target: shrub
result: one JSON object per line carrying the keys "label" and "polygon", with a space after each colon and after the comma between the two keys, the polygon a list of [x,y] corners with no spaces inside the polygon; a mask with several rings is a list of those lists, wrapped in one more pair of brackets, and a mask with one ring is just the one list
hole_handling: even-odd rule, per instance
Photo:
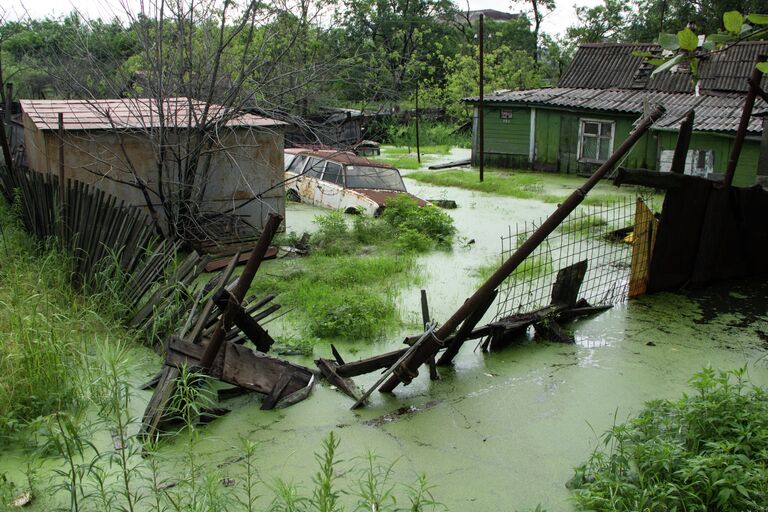
{"label": "shrub", "polygon": [[381,218],[399,231],[410,229],[424,235],[438,243],[447,245],[451,243],[456,230],[453,224],[453,219],[445,212],[433,205],[419,207],[417,201],[407,195],[400,195],[388,201]]}
{"label": "shrub", "polygon": [[737,510],[764,510],[768,499],[768,397],[764,388],[749,386],[745,379],[745,369],[717,373],[711,369],[706,369],[689,379],[696,394],[675,401],[661,400],[648,402],[637,418],[611,428],[604,436],[604,448],[597,448],[587,462],[576,469],[576,474],[569,484],[575,491],[574,497],[581,509],[598,511]]}
{"label": "shrub", "polygon": [[336,294],[326,295],[327,300],[315,302],[306,312],[308,319],[307,327],[311,335],[323,338],[334,338],[363,339],[378,336],[384,332],[387,318],[392,318],[395,312],[394,304],[378,295],[362,290],[352,288]]}

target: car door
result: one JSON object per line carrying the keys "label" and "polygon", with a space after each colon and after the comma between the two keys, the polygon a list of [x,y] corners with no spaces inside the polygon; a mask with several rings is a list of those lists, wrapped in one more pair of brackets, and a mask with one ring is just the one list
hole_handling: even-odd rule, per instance
{"label": "car door", "polygon": [[344,193],[342,168],[341,164],[331,161],[326,161],[321,178],[318,182],[316,194],[316,200],[318,205],[334,209],[340,209]]}

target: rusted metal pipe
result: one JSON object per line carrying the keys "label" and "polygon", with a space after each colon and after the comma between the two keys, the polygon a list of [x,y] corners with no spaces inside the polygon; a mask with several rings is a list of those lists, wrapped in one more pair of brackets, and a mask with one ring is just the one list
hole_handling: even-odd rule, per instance
{"label": "rusted metal pipe", "polygon": [[[748,83],[749,85],[744,105],[729,159],[723,183],[726,188],[731,186],[740,155],[746,135],[756,96],[757,96],[757,88],[761,81],[763,74],[755,65]],[[761,63],[766,61],[766,56],[762,55],[757,57],[757,63]]]}
{"label": "rusted metal pipe", "polygon": [[478,114],[478,141],[479,163],[479,181],[483,183],[484,177],[484,16],[481,12],[479,16],[479,91]]}
{"label": "rusted metal pipe", "polygon": [[434,336],[430,337],[402,362],[402,371],[395,371],[379,390],[383,392],[391,392],[401,382],[400,378],[407,378],[402,383],[408,384],[413,376],[418,375],[418,368],[430,357],[443,347],[441,340],[445,339],[478,307],[485,302],[499,285],[544,241],[583,200],[586,195],[616,164],[632,147],[636,142],[664,112],[663,107],[659,107],[643,120],[613,154],[595,172],[582,186],[574,191],[547,219],[501,266],[437,331]]}
{"label": "rusted metal pipe", "polygon": [[243,271],[229,296],[229,301],[214,329],[210,340],[200,360],[199,364],[204,370],[211,367],[222,345],[228,330],[231,326],[237,313],[237,308],[244,298],[259,268],[265,254],[283,219],[279,214],[270,213],[268,220],[264,227],[260,237],[249,258]]}

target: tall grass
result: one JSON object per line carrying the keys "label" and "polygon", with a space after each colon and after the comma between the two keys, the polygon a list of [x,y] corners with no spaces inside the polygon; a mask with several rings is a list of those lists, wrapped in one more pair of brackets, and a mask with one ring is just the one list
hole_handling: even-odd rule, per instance
{"label": "tall grass", "polygon": [[329,339],[340,338],[359,341],[379,338],[400,322],[399,313],[396,303],[397,295],[402,285],[417,280],[414,253],[429,251],[438,247],[450,247],[455,230],[452,219],[443,211],[431,206],[421,208],[409,197],[401,197],[388,203],[383,215],[379,219],[361,215],[351,217],[340,212],[333,212],[316,218],[317,230],[311,237],[311,255],[302,259],[267,263],[265,271],[258,274],[254,282],[254,291],[262,294],[277,293],[284,307],[294,308],[297,313],[292,317],[307,337]]}
{"label": "tall grass", "polygon": [[4,333],[0,349],[0,425],[0,441],[21,430],[30,422],[40,417],[61,412],[73,412],[83,405],[87,396],[87,384],[83,379],[88,373],[88,348],[107,327],[91,301],[75,294],[70,287],[69,264],[65,257],[53,247],[40,247],[25,233],[10,211],[0,204],[0,332]]}

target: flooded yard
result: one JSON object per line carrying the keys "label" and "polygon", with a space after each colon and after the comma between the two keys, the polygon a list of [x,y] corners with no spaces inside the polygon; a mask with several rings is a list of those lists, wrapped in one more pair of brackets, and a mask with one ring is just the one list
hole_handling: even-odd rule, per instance
{"label": "flooded yard", "polygon": [[[767,286],[743,283],[695,292],[646,296],[568,326],[575,331],[575,345],[531,341],[485,355],[471,342],[464,345],[452,368],[440,368],[441,380],[431,383],[424,368],[410,386],[397,388],[394,395],[373,394],[367,407],[352,412],[349,398],[325,384],[317,386],[309,399],[283,410],[260,411],[258,397],[238,398],[230,413],[205,427],[196,449],[198,461],[236,479],[239,436],[256,442],[258,472],[269,482],[279,477],[309,487],[317,466],[313,455],[331,430],[341,438],[340,456],[345,459],[363,456],[369,449],[388,461],[396,461],[393,479],[411,485],[417,473],[426,473],[435,498],[452,511],[525,510],[541,505],[548,511],[573,510],[565,483],[598,443],[601,432],[637,412],[646,400],[676,397],[687,390],[687,379],[707,365],[724,370],[746,366],[753,383],[768,384],[768,341]],[[415,325],[420,323],[419,289],[427,289],[432,316],[440,323],[449,317],[480,283],[476,268],[499,259],[502,236],[512,224],[537,219],[552,212],[556,204],[425,184],[409,179],[404,172],[408,191],[426,199],[453,199],[460,207],[449,211],[459,233],[451,251],[437,251],[418,257],[420,282],[401,289],[397,302],[402,318]],[[387,341],[342,343],[336,345],[347,361],[401,348],[402,337],[419,331],[411,327],[387,336]],[[326,210],[289,202],[286,214],[286,228],[299,233],[313,229],[312,220]],[[148,350],[137,350],[132,383],[138,385],[152,375],[161,360]],[[28,456],[17,448],[0,456],[0,472],[21,473]],[[185,445],[182,439],[162,445],[160,455],[171,461]],[[139,416],[151,395],[150,391],[136,391],[131,409]],[[285,317],[268,324],[271,334],[290,333],[292,326]],[[379,378],[376,373],[354,378],[365,389]],[[560,176],[545,188],[568,194]],[[330,357],[330,347],[318,344],[314,356]],[[311,365],[310,357],[295,357],[296,362]],[[444,159],[460,159],[463,152],[453,152]],[[490,320],[495,312],[493,306],[484,320]],[[270,262],[260,271],[269,272]]]}

